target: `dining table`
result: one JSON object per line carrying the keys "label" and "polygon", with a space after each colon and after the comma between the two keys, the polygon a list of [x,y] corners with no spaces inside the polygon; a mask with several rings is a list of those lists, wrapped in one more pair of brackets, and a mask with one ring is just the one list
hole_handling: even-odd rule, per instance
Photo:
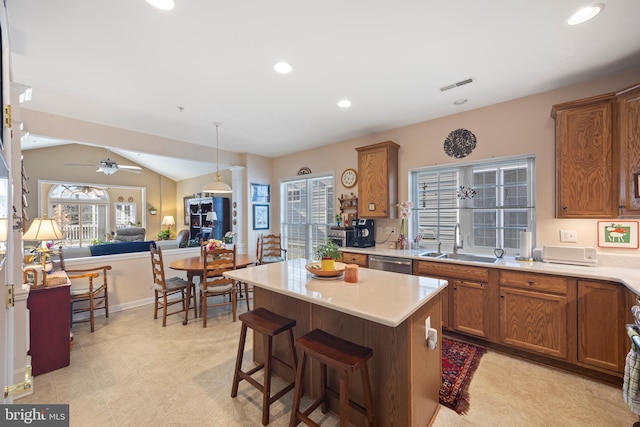
{"label": "dining table", "polygon": [[[194,275],[200,277],[204,269],[204,257],[200,256],[194,256],[169,262],[169,268],[174,270],[185,271],[187,276],[188,285],[186,289],[186,300],[190,302],[191,291],[193,284]],[[257,264],[257,257],[252,255],[244,254],[236,254],[236,269],[245,268]],[[188,321],[188,310],[186,310],[183,325],[187,325]]]}

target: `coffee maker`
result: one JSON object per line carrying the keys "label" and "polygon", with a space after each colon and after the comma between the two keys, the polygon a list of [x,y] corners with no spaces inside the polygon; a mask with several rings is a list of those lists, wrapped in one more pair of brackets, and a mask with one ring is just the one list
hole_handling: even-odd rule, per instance
{"label": "coffee maker", "polygon": [[354,219],[352,222],[352,226],[354,229],[354,235],[351,246],[356,247],[362,248],[371,247],[375,246],[374,229],[374,221],[371,219]]}

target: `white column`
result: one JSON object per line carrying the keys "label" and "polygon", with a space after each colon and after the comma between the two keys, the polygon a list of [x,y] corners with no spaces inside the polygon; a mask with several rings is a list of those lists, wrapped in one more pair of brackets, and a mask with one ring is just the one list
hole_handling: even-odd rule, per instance
{"label": "white column", "polygon": [[244,195],[246,187],[245,167],[241,166],[234,166],[230,168],[232,175],[232,184],[231,186],[233,191],[231,199],[232,217],[232,231],[237,234],[235,241],[238,254],[247,254],[247,224],[244,205],[245,196]]}

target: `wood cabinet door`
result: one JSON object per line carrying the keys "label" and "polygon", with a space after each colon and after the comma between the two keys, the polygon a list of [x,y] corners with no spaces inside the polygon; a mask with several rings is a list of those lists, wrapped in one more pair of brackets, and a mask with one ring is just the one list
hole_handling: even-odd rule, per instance
{"label": "wood cabinet door", "polygon": [[[575,106],[571,105],[553,106],[556,117],[556,214],[557,218],[612,218],[617,214],[618,196],[618,165],[615,160],[613,143],[615,103],[611,95],[591,104]],[[581,104],[577,100],[575,104]]]}
{"label": "wood cabinet door", "polygon": [[507,287],[500,287],[500,342],[515,347],[525,350],[562,359],[567,359],[568,300],[567,296]]}
{"label": "wood cabinet door", "polygon": [[358,214],[360,218],[395,218],[396,214],[398,174],[398,145],[390,141],[369,146],[356,148],[358,152]]}
{"label": "wood cabinet door", "polygon": [[640,216],[640,189],[638,185],[638,174],[640,174],[640,84],[624,90],[618,94],[618,127],[620,134],[620,160],[621,166],[620,189],[620,203],[623,207],[621,211],[621,216]]}
{"label": "wood cabinet door", "polygon": [[487,320],[489,315],[487,307],[488,303],[486,284],[477,282],[458,280],[451,280],[451,291],[453,295],[453,301],[452,326],[454,330],[480,337],[488,338],[488,329]]}
{"label": "wood cabinet door", "polygon": [[631,306],[626,306],[626,287],[615,284],[579,280],[578,285],[578,363],[620,373],[624,372],[625,357],[630,347],[630,341],[627,337],[625,325]]}
{"label": "wood cabinet door", "polygon": [[368,268],[368,256],[367,254],[347,252],[341,252],[342,262],[346,264],[356,264],[361,267]]}

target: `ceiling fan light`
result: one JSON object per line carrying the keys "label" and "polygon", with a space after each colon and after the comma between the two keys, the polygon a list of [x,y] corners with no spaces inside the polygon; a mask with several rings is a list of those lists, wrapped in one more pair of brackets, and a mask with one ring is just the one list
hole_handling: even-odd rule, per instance
{"label": "ceiling fan light", "polygon": [[96,172],[101,172],[107,175],[111,175],[115,173],[118,169],[117,167],[107,166],[102,166],[96,170],[98,171]]}

